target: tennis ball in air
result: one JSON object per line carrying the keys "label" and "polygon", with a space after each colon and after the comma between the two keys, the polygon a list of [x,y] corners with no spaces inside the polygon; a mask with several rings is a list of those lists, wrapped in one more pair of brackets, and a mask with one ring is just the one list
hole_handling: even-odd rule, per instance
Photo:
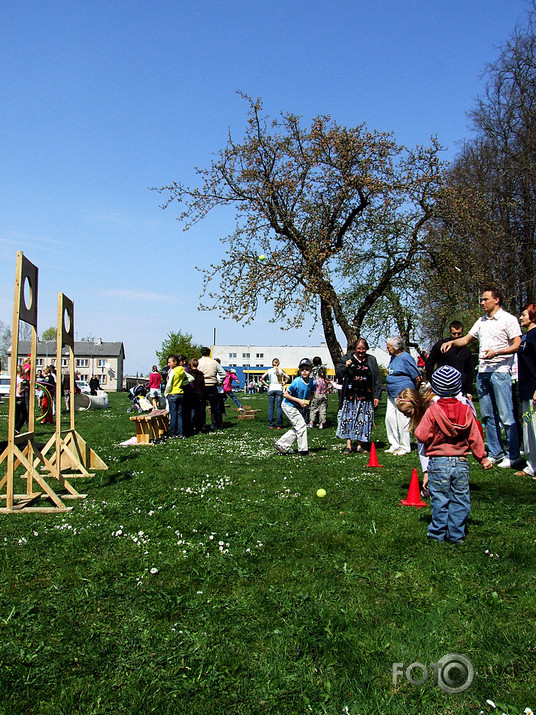
{"label": "tennis ball in air", "polygon": [[262,254],[258,256],[259,261],[264,262],[266,258],[264,254]]}
{"label": "tennis ball in air", "polygon": [[326,496],[326,492],[325,490],[321,488],[322,489],[318,489],[316,495],[317,493],[317,497],[322,498],[323,498]]}

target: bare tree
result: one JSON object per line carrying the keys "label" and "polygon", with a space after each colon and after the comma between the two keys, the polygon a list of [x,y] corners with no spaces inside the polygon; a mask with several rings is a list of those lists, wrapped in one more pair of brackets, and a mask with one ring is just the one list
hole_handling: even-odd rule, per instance
{"label": "bare tree", "polygon": [[349,343],[357,339],[372,309],[401,277],[411,272],[424,250],[425,228],[433,217],[444,171],[438,143],[410,150],[396,144],[391,134],[369,131],[364,124],[348,129],[325,117],[315,117],[309,129],[302,128],[299,116],[284,114],[273,120],[263,114],[261,101],[248,98],[249,114],[244,140],[237,144],[231,136],[208,169],[197,169],[201,186],[190,188],[178,182],[158,190],[169,194],[164,208],[177,201],[183,208],[180,218],[188,229],[216,207],[231,206],[237,208],[235,233],[222,239],[228,254],[221,262],[204,270],[205,308],[218,308],[223,315],[247,323],[253,319],[261,301],[273,304],[274,321],[284,321],[288,328],[320,319],[332,358],[336,362],[342,352],[335,333],[338,325]]}

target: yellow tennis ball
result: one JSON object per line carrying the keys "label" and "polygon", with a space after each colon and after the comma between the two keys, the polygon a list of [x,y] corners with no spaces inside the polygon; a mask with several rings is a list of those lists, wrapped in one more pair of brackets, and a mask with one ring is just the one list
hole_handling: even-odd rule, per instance
{"label": "yellow tennis ball", "polygon": [[321,488],[322,489],[318,489],[316,495],[317,493],[317,497],[322,498],[323,498],[326,496],[326,492],[325,490]]}
{"label": "yellow tennis ball", "polygon": [[259,261],[265,261],[266,258],[264,254],[262,254],[258,256]]}

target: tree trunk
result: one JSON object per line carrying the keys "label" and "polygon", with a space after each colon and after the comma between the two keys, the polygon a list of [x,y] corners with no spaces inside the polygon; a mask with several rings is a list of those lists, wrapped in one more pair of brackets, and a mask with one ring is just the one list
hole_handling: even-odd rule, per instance
{"label": "tree trunk", "polygon": [[[321,314],[323,329],[326,342],[328,348],[333,362],[334,368],[336,368],[339,362],[341,357],[345,352],[341,347],[336,336],[334,323],[332,309],[328,302],[327,303],[322,297],[320,300]],[[352,342],[352,336],[345,332],[345,336],[348,342]]]}

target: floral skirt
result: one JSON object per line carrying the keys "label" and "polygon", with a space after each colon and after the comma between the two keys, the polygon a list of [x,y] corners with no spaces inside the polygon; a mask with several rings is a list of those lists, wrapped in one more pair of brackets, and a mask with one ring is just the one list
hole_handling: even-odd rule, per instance
{"label": "floral skirt", "polygon": [[353,441],[369,442],[374,422],[374,409],[372,401],[358,400],[344,400],[340,418],[339,426],[336,436],[343,439],[349,439]]}

